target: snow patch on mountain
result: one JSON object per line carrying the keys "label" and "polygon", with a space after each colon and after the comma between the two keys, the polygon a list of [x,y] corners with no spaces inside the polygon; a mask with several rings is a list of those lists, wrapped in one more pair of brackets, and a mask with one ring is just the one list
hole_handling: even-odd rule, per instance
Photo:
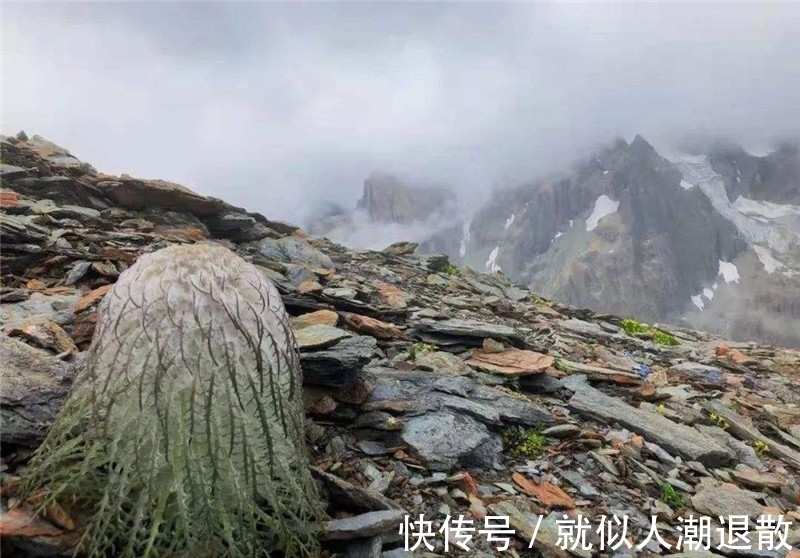
{"label": "snow patch on mountain", "polygon": [[714,290],[708,288],[704,288],[703,293],[703,294],[709,301],[713,300],[714,296]]}
{"label": "snow patch on mountain", "polygon": [[740,212],[753,217],[763,217],[769,219],[778,219],[783,217],[800,216],[800,207],[786,204],[779,204],[770,202],[753,200],[740,196],[736,200],[733,205]]}
{"label": "snow patch on mountain", "polygon": [[693,295],[691,298],[692,303],[701,311],[704,309],[705,305],[700,295]]}
{"label": "snow patch on mountain", "polygon": [[614,213],[618,210],[620,203],[603,194],[598,197],[595,203],[593,211],[586,222],[586,231],[593,231],[598,225],[603,218]]}
{"label": "snow patch on mountain", "polygon": [[513,212],[511,215],[506,221],[504,225],[504,229],[506,232],[510,228],[514,221],[516,216]]}
{"label": "snow patch on mountain", "polygon": [[740,279],[738,268],[732,263],[719,260],[719,268],[718,275],[721,275],[726,283],[734,282],[738,283]]}
{"label": "snow patch on mountain", "polygon": [[683,189],[689,190],[695,187],[694,184],[691,183],[685,180],[681,180],[680,185]]}
{"label": "snow patch on mountain", "polygon": [[723,178],[714,171],[706,155],[672,155],[667,158],[681,171],[684,180],[699,187],[719,213],[734,224],[742,236],[752,245],[757,244],[764,245],[777,252],[786,252],[792,244],[798,242],[797,232],[792,230],[790,223],[784,221],[800,217],[800,207],[753,200],[739,196],[734,203],[729,202]]}
{"label": "snow patch on mountain", "polygon": [[782,263],[773,256],[769,249],[757,245],[752,247],[764,267],[765,271],[770,274],[784,267]]}

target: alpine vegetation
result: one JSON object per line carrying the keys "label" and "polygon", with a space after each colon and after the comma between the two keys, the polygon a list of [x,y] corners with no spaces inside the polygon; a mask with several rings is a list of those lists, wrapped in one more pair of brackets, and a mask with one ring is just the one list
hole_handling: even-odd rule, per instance
{"label": "alpine vegetation", "polygon": [[42,488],[48,503],[56,502],[87,520],[79,549],[93,557],[111,555],[124,557],[207,556],[308,556],[316,551],[316,522],[323,512],[310,471],[304,440],[304,417],[299,360],[288,317],[276,287],[256,268],[226,248],[210,244],[172,246],[143,256],[121,275],[101,304],[95,335],[70,397],[37,453],[26,486],[28,494]]}

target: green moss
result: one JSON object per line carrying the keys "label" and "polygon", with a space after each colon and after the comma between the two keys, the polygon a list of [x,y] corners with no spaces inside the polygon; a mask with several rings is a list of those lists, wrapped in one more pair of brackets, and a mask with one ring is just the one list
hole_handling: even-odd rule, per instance
{"label": "green moss", "polygon": [[412,345],[409,352],[411,359],[414,360],[418,356],[426,353],[433,352],[437,349],[434,346],[423,342],[417,342]]}
{"label": "green moss", "polygon": [[574,373],[574,369],[570,366],[562,361],[563,360],[557,357],[554,360],[554,367],[559,370],[567,374],[571,374]]}
{"label": "green moss", "polygon": [[533,295],[531,298],[531,303],[538,306],[553,307],[553,302],[543,298],[537,295]]}
{"label": "green moss", "polygon": [[625,332],[632,336],[644,336],[652,338],[653,342],[660,345],[670,346],[674,346],[679,344],[675,337],[654,327],[637,321],[632,319],[623,319],[621,326]]}
{"label": "green moss", "polygon": [[502,437],[504,446],[506,452],[513,457],[520,458],[533,459],[540,456],[547,445],[547,440],[540,432],[541,428],[532,428],[524,429],[520,427],[510,427],[505,430]]}
{"label": "green moss", "polygon": [[672,508],[678,509],[684,507],[685,504],[682,496],[677,492],[673,486],[666,482],[662,482],[660,486],[661,490],[660,500],[664,503]]}
{"label": "green moss", "polygon": [[461,276],[461,270],[457,267],[449,263],[442,268],[442,272],[446,273],[447,275],[459,277]]}

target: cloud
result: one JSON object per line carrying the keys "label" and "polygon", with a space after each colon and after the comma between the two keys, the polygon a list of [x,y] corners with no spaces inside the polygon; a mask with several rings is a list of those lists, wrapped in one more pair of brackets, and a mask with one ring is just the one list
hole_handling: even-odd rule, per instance
{"label": "cloud", "polygon": [[522,180],[553,169],[616,134],[631,139],[637,132],[656,142],[697,131],[730,135],[746,143],[763,144],[773,137],[800,132],[796,103],[800,95],[800,11],[790,3],[776,4],[549,4],[526,4],[270,4],[264,3],[2,4],[2,132],[40,133],[105,171],[169,179],[273,217],[298,222],[319,200],[330,199],[352,207],[369,172],[379,168],[418,180],[446,183],[477,201],[494,185]]}

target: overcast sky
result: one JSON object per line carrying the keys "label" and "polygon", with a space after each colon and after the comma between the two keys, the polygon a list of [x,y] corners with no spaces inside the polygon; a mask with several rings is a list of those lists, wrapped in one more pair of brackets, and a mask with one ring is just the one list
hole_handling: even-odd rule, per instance
{"label": "overcast sky", "polygon": [[299,222],[309,206],[327,198],[354,207],[367,174],[378,168],[418,180],[445,183],[473,197],[495,184],[534,176],[617,134],[630,140],[637,132],[654,141],[697,130],[730,135],[755,146],[800,129],[800,3],[660,4],[622,3],[432,4],[204,4],[193,2],[174,4],[2,4],[2,133],[39,133],[104,171],[171,180],[272,217]]}

